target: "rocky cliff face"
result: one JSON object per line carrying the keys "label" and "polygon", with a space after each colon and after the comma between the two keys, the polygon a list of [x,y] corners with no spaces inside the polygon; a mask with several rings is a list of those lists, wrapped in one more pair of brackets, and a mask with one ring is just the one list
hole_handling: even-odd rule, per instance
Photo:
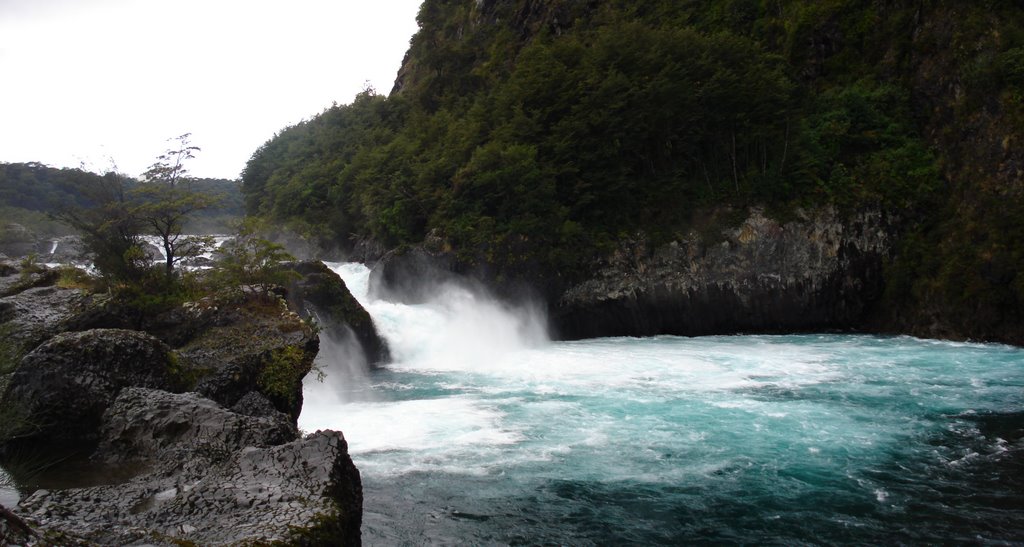
{"label": "rocky cliff face", "polygon": [[20,224],[12,223],[8,223],[0,227],[0,252],[10,257],[17,258],[26,256],[39,252],[39,239],[34,233]]}
{"label": "rocky cliff face", "polygon": [[617,252],[598,263],[593,277],[567,290],[553,306],[552,321],[560,337],[569,339],[615,335],[641,336],[662,334],[697,335],[744,332],[780,332],[862,328],[883,290],[882,265],[891,252],[894,238],[892,225],[878,212],[865,212],[842,219],[832,207],[800,212],[796,220],[783,223],[771,219],[755,207],[741,226],[723,231],[721,240],[705,239],[693,232],[687,238],[652,248],[641,234],[622,242]]}
{"label": "rocky cliff face", "polygon": [[282,302],[243,297],[234,301],[220,302],[210,300],[184,305],[186,316],[207,325],[176,348],[183,368],[191,373],[195,379],[193,390],[225,406],[234,406],[251,392],[269,400],[275,409],[297,419],[302,407],[302,379],[311,369],[319,347],[319,340],[312,328]]}
{"label": "rocky cliff face", "polygon": [[456,260],[450,253],[434,252],[430,246],[423,246],[391,251],[385,254],[370,272],[369,289],[372,296],[383,300],[413,304],[428,302],[434,296],[437,285],[454,279],[457,266]]}

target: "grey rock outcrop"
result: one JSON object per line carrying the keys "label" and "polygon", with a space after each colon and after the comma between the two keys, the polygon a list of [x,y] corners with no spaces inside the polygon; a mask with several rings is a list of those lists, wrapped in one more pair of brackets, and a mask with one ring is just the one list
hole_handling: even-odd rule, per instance
{"label": "grey rock outcrop", "polygon": [[37,531],[22,519],[0,503],[0,544],[5,545],[35,545],[39,543],[40,537]]}
{"label": "grey rock outcrop", "polygon": [[0,297],[5,297],[14,295],[32,288],[46,287],[53,286],[58,280],[60,276],[58,271],[44,267],[38,267],[38,269],[17,271],[4,268],[4,272],[8,274],[0,277]]}
{"label": "grey rock outcrop", "polygon": [[40,255],[40,260],[49,263],[86,263],[92,261],[82,239],[78,236],[65,236],[44,242],[48,245],[46,249],[41,249]]}
{"label": "grey rock outcrop", "polygon": [[116,329],[98,329],[89,331],[59,334],[29,353],[11,375],[0,400],[7,416],[2,428],[2,437],[7,446],[22,446],[26,443],[41,444],[77,445],[95,442],[101,417],[123,388],[133,385],[181,391],[185,386],[185,381],[168,347],[154,337],[141,332]]}
{"label": "grey rock outcrop", "polygon": [[245,447],[269,447],[287,443],[298,438],[298,431],[288,416],[272,409],[262,416],[250,416],[227,410],[216,403],[195,393],[174,394],[164,391],[134,387],[124,389],[105,412],[99,434],[100,444],[92,459],[107,462],[148,461],[169,451],[225,448],[233,450]]}
{"label": "grey rock outcrop", "polygon": [[187,542],[204,545],[264,544],[281,541],[288,544],[359,545],[362,493],[359,475],[347,453],[347,445],[341,433],[325,430],[302,439],[286,438],[287,418],[253,418],[235,414],[193,394],[173,394],[143,389],[125,389],[105,416],[100,455],[110,453],[148,463],[150,470],[123,484],[50,491],[40,490],[20,503],[20,513],[32,524],[53,533],[65,533],[104,545],[146,544],[177,545]]}
{"label": "grey rock outcrop", "polygon": [[258,417],[271,416],[281,414],[266,397],[256,391],[252,391],[245,395],[231,407],[232,411],[242,415]]}
{"label": "grey rock outcrop", "polygon": [[[76,289],[63,289],[55,287],[39,287],[25,290],[12,295],[0,298],[0,376],[12,373],[25,355],[40,344],[58,333],[68,329],[69,324],[74,321],[81,309],[93,299],[83,291]],[[16,280],[18,276],[10,276],[1,280]],[[0,386],[0,394],[4,390]]]}
{"label": "grey rock outcrop", "polygon": [[[295,421],[302,407],[302,379],[311,369],[319,345],[316,332],[281,300],[244,293],[233,298],[207,298],[152,315],[131,317],[110,297],[54,287],[25,288],[0,300],[0,365],[0,460],[24,458],[26,454],[73,456],[56,475],[60,489],[40,490],[22,501],[14,512],[39,533],[25,544],[51,545],[138,544],[166,545],[293,544],[358,545],[362,497],[360,481],[341,433],[323,432],[300,440]],[[91,327],[141,324],[147,331]],[[8,467],[18,484],[27,484],[16,473],[34,473]]]}
{"label": "grey rock outcrop", "polygon": [[302,378],[310,371],[319,347],[319,339],[310,326],[304,322],[282,302],[243,297],[233,302],[204,301],[188,305],[187,310],[175,312],[194,316],[204,327],[175,339],[179,343],[187,339],[177,350],[183,368],[194,372],[196,378],[195,391],[227,407],[234,406],[251,392],[259,393],[273,404],[274,408],[296,419],[301,411],[302,399]]}
{"label": "grey rock outcrop", "polygon": [[643,234],[622,243],[619,250],[596,267],[596,275],[566,291],[554,307],[552,319],[560,337],[570,339],[598,336],[675,334],[696,335],[742,332],[783,332],[861,327],[883,289],[882,264],[893,248],[893,235],[889,223],[879,213],[865,212],[844,219],[832,208],[802,213],[798,219],[783,224],[767,217],[756,207],[739,227],[724,231],[722,241],[706,241],[693,232],[688,237],[652,249]]}
{"label": "grey rock outcrop", "polygon": [[389,250],[384,244],[379,241],[369,238],[361,237],[354,240],[351,251],[345,257],[347,261],[363,263],[372,268]]}
{"label": "grey rock outcrop", "polygon": [[378,363],[386,361],[389,357],[389,352],[386,344],[377,331],[369,314],[351,294],[343,280],[320,261],[304,261],[290,265],[301,277],[288,286],[288,299],[292,309],[300,310],[301,316],[314,318],[324,333],[337,341],[344,340],[350,330],[361,347],[369,363]]}

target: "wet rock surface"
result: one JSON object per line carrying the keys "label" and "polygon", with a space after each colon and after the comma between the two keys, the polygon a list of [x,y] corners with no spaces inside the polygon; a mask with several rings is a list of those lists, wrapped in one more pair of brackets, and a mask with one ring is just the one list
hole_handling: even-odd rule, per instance
{"label": "wet rock surface", "polygon": [[40,245],[47,248],[40,249],[39,258],[42,262],[51,263],[87,263],[91,262],[91,258],[80,236],[66,236],[44,241]]}
{"label": "wet rock surface", "polygon": [[25,356],[20,365],[10,376],[8,384],[2,395],[2,403],[8,415],[3,427],[5,439],[15,439],[19,445],[29,441],[45,443],[55,442],[73,444],[94,441],[100,418],[122,389],[131,386],[143,386],[181,391],[186,385],[167,346],[150,335],[135,331],[115,329],[98,329],[83,332],[63,333],[55,336]]}
{"label": "wet rock surface", "polygon": [[234,406],[251,392],[259,393],[271,403],[275,409],[297,419],[302,407],[301,379],[310,371],[319,347],[319,339],[310,326],[282,302],[257,299],[242,299],[230,302],[202,302],[191,305],[187,313],[194,316],[205,325],[176,350],[183,367],[194,372],[197,380],[193,390],[227,407]]}
{"label": "wet rock surface", "polygon": [[800,218],[783,223],[771,219],[755,207],[739,227],[725,230],[720,241],[711,241],[692,232],[689,237],[653,248],[642,234],[623,242],[618,251],[598,265],[595,276],[565,291],[553,309],[552,320],[560,337],[570,339],[599,336],[674,334],[695,335],[741,332],[784,332],[861,327],[883,290],[882,263],[892,250],[893,236],[886,220],[878,213],[863,213],[843,219],[831,208],[802,213]]}
{"label": "wet rock surface", "polygon": [[96,458],[116,457],[147,462],[150,470],[123,484],[51,491],[39,490],[20,503],[19,511],[30,524],[51,532],[64,533],[104,545],[143,543],[158,545],[180,545],[182,541],[205,545],[230,545],[274,542],[301,543],[317,537],[336,545],[358,545],[362,495],[359,475],[347,453],[347,445],[341,433],[326,430],[297,440],[286,418],[255,418],[236,414],[194,394],[173,394],[143,389],[125,390],[105,416],[102,441]]}
{"label": "wet rock surface", "polygon": [[[78,314],[93,298],[79,289],[63,289],[55,287],[37,287],[28,289],[0,298],[0,375],[8,374],[14,370],[22,358],[30,351],[46,340],[62,331],[67,330]],[[0,278],[0,290],[7,281],[16,282],[18,275]]]}
{"label": "wet rock surface", "polygon": [[[14,267],[13,275],[0,277],[0,288],[13,287],[9,296],[0,298],[0,408],[0,459],[18,484],[44,488],[21,500],[11,514],[27,523],[33,534],[4,529],[5,537],[24,545],[231,545],[268,544],[359,545],[362,495],[359,478],[341,433],[323,432],[301,439],[295,423],[302,406],[302,378],[311,370],[320,342],[314,329],[277,296],[243,293],[227,298],[209,297],[146,316],[132,316],[112,297],[56,287],[15,287],[23,277]],[[36,464],[18,469],[18,464],[57,454],[64,455],[40,477]],[[101,328],[131,326],[143,329]]]}
{"label": "wet rock surface", "polygon": [[5,270],[10,274],[0,278],[0,297],[5,297],[12,296],[32,288],[49,287],[55,285],[59,278],[59,272],[45,267],[41,267],[36,271],[31,271]]}
{"label": "wet rock surface", "polygon": [[107,462],[146,462],[165,451],[197,449],[201,448],[234,450],[243,447],[265,447],[283,444],[298,439],[298,431],[287,415],[270,409],[263,416],[253,416],[237,413],[195,393],[174,394],[165,391],[133,387],[123,390],[104,414],[99,436],[101,441],[92,459]]}
{"label": "wet rock surface", "polygon": [[313,318],[320,327],[322,332],[336,341],[344,340],[351,333],[359,343],[369,363],[380,363],[388,360],[389,352],[386,344],[377,331],[369,314],[351,294],[343,280],[320,261],[304,261],[290,265],[301,277],[290,284],[288,288],[288,299],[292,309],[297,309],[303,317]]}

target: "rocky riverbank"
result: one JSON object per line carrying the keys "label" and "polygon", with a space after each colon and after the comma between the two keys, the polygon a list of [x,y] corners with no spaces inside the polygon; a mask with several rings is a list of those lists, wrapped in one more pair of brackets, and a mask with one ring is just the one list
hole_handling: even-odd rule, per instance
{"label": "rocky riverbank", "polygon": [[561,337],[572,339],[597,336],[700,335],[745,332],[792,332],[866,328],[884,291],[883,264],[892,254],[895,237],[892,223],[878,212],[863,212],[843,218],[832,208],[798,212],[797,217],[785,223],[768,218],[760,208],[753,208],[739,226],[731,227],[709,237],[695,233],[655,247],[641,234],[621,242],[617,251],[595,263],[592,277],[564,291],[553,306],[553,321]]}
{"label": "rocky riverbank", "polygon": [[[3,520],[8,541],[19,544],[82,544],[223,545],[281,542],[303,544],[358,545],[362,500],[359,474],[349,458],[343,434],[329,430],[302,437],[295,426],[302,404],[302,378],[312,370],[319,345],[318,328],[358,330],[378,355],[387,350],[339,278],[327,276],[312,264],[297,264],[303,273],[290,294],[293,309],[277,297],[243,293],[230,298],[212,296],[147,317],[128,317],[109,296],[58,286],[58,279],[45,271],[24,274],[8,266],[0,277],[0,407],[0,461],[27,495],[10,513],[32,531],[22,533],[15,520]],[[314,308],[332,311],[319,327],[299,316]]]}
{"label": "rocky riverbank", "polygon": [[693,231],[675,240],[656,245],[642,232],[622,239],[614,251],[595,259],[586,278],[570,283],[547,272],[529,272],[522,278],[498,277],[494,273],[460,264],[453,254],[439,251],[444,244],[428,244],[386,254],[371,273],[371,292],[382,298],[405,302],[421,302],[429,291],[423,280],[479,279],[502,295],[513,299],[523,295],[522,286],[539,287],[534,293],[547,306],[553,334],[562,340],[605,336],[694,335],[869,329],[879,327],[875,313],[885,290],[883,268],[894,252],[897,222],[874,210],[842,216],[832,207],[798,211],[794,218],[784,222],[770,218],[761,208],[750,208],[739,222],[708,233]]}

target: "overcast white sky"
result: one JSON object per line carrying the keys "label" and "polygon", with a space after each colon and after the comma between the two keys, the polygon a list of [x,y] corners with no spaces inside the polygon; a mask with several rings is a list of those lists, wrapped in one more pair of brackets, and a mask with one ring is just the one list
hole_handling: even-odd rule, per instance
{"label": "overcast white sky", "polygon": [[112,158],[120,171],[136,177],[172,144],[167,139],[191,131],[191,143],[203,149],[188,167],[194,176],[236,178],[252,153],[279,130],[317,114],[334,103],[349,104],[367,81],[381,94],[388,94],[413,33],[420,0],[0,0],[0,162],[38,161],[56,167],[85,167],[99,171],[108,170]]}

